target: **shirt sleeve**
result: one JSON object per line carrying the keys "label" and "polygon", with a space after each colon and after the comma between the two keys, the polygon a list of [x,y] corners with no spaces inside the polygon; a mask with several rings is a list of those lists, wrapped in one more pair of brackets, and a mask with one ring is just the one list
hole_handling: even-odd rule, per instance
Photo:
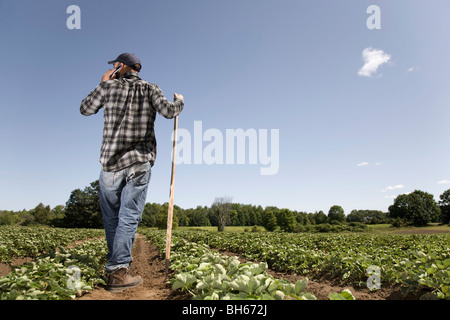
{"label": "shirt sleeve", "polygon": [[104,92],[102,84],[100,84],[81,102],[80,111],[82,115],[87,116],[95,114],[104,106],[105,101]]}
{"label": "shirt sleeve", "polygon": [[184,104],[183,100],[179,99],[175,99],[174,102],[171,102],[166,99],[158,85],[154,84],[153,89],[151,95],[151,100],[152,104],[155,108],[159,114],[168,119],[171,119],[178,115],[184,108]]}

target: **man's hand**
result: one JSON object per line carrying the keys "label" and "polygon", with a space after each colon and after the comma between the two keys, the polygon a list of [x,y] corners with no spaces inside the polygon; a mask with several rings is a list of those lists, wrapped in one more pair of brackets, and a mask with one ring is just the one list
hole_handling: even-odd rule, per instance
{"label": "man's hand", "polygon": [[180,94],[175,93],[174,96],[174,100],[177,99],[179,99],[183,101],[184,103],[184,97]]}
{"label": "man's hand", "polygon": [[112,73],[113,75],[114,70],[108,70],[102,77],[101,82],[103,82],[109,80],[115,79],[116,75],[115,75],[111,78]]}

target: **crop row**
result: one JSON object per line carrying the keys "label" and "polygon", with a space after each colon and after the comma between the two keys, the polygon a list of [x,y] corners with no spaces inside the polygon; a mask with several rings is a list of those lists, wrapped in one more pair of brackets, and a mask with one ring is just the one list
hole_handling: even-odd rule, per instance
{"label": "crop row", "polygon": [[[172,240],[170,262],[170,268],[176,272],[171,279],[173,289],[189,292],[195,300],[240,300],[244,299],[279,300],[291,299],[302,300],[317,300],[315,296],[305,290],[308,282],[308,277],[298,281],[294,284],[284,279],[276,279],[267,272],[267,263],[254,263],[250,262],[240,263],[237,257],[230,257],[211,250],[207,245],[190,242],[174,234]],[[163,256],[165,249],[165,235],[160,231],[146,229],[142,231],[153,244],[157,246]],[[349,300],[354,300],[354,296],[346,289],[344,292],[330,294],[330,299]]]}
{"label": "crop row", "polygon": [[61,300],[74,299],[85,291],[91,291],[96,284],[105,284],[102,274],[107,251],[106,242],[102,239],[88,240],[72,248],[55,251],[51,251],[40,255],[32,261],[15,268],[12,272],[0,279],[0,300]]}
{"label": "crop row", "polygon": [[430,290],[433,297],[450,298],[450,237],[446,235],[414,235],[366,234],[301,234],[279,233],[245,233],[194,231],[183,231],[175,230],[174,234],[187,240],[212,247],[234,252],[249,260],[267,262],[270,267],[282,271],[289,271],[307,275],[316,276],[326,274],[338,277],[351,284],[366,285],[370,269],[377,268],[381,283],[402,283],[405,287],[405,292],[418,289],[424,286]]}
{"label": "crop row", "polygon": [[46,251],[49,251],[64,247],[76,241],[97,238],[103,236],[105,232],[100,229],[63,229],[43,227],[0,226],[0,263],[9,263],[15,257],[34,257]]}

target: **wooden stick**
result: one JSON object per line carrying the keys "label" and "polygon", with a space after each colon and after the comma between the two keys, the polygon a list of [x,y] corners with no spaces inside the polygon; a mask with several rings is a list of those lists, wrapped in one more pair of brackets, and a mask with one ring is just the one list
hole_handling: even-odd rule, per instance
{"label": "wooden stick", "polygon": [[177,136],[178,115],[174,119],[174,130],[173,151],[172,164],[171,179],[170,186],[169,205],[168,209],[167,228],[166,240],[165,263],[165,281],[167,280],[169,264],[170,260],[170,248],[171,244],[172,226],[173,215],[174,195],[174,191],[175,169],[175,163]]}

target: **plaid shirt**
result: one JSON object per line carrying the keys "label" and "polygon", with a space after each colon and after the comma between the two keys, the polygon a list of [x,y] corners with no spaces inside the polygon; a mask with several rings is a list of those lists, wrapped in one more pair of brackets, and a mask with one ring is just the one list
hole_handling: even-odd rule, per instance
{"label": "plaid shirt", "polygon": [[103,139],[101,149],[100,162],[104,171],[119,171],[136,163],[150,161],[152,166],[156,158],[156,142],[154,127],[156,112],[168,119],[173,118],[182,111],[184,104],[182,100],[177,99],[172,103],[166,99],[158,86],[144,81],[136,73],[130,72],[123,75],[118,79],[105,81],[101,83],[81,102],[80,113],[86,116],[96,114],[103,106],[104,110],[104,120]]}

